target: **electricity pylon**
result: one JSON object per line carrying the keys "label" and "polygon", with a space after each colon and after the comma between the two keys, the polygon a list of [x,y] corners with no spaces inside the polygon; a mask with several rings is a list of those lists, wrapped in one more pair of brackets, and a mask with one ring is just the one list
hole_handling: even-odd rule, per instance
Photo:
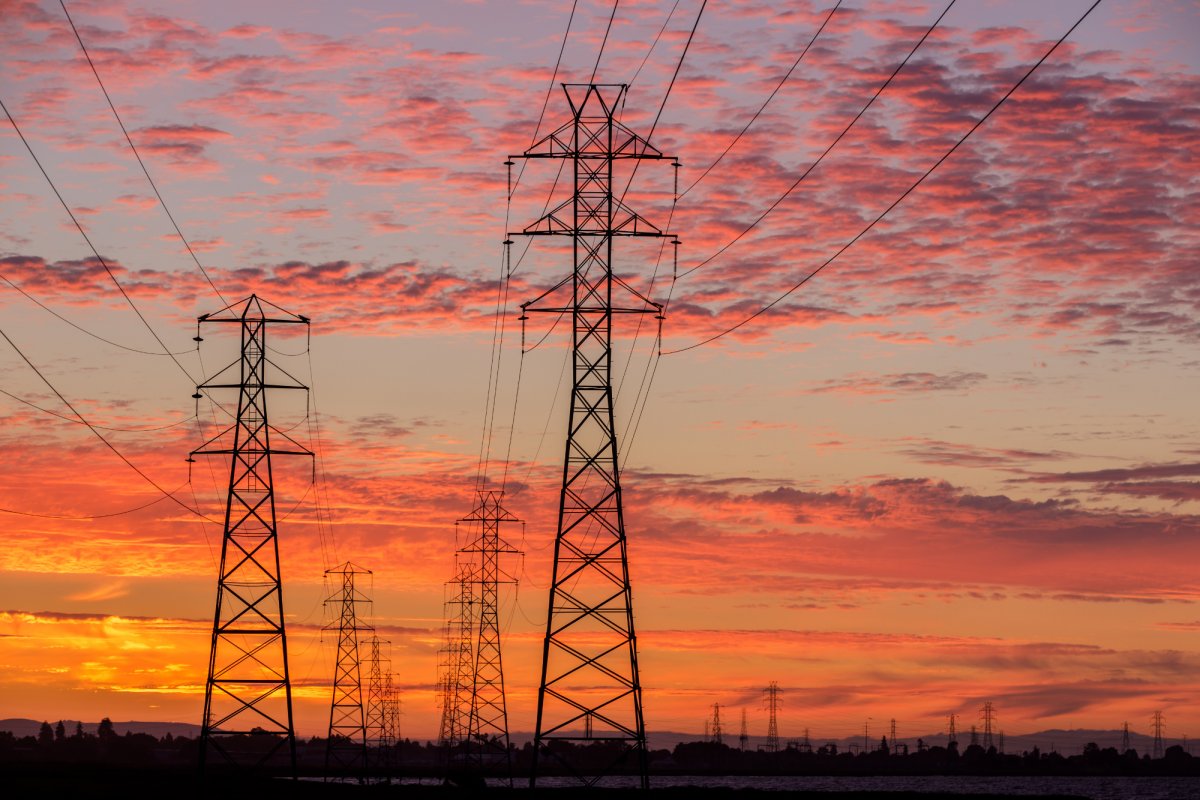
{"label": "electricity pylon", "polygon": [[748,728],[747,713],[745,708],[741,708],[741,724],[739,738],[739,749],[745,752],[748,748],[749,739]]}
{"label": "electricity pylon", "polygon": [[475,571],[472,563],[456,555],[456,578],[448,583],[452,592],[447,608],[445,675],[442,681],[444,691],[441,739],[447,747],[447,772],[469,772],[469,739],[474,676],[474,636],[477,605],[474,594]]}
{"label": "electricity pylon", "polygon": [[[203,390],[229,389],[238,391],[237,417],[231,426],[189,454],[189,463],[198,455],[230,456],[230,467],[215,608],[205,692],[199,758],[201,771],[208,763],[210,751],[231,765],[267,767],[282,750],[293,775],[296,767],[295,738],[271,456],[313,454],[268,423],[267,389],[305,389],[266,357],[267,325],[310,323],[306,317],[293,315],[253,295],[198,319],[196,341],[203,341],[199,327],[206,322],[240,326],[240,356],[199,387],[193,396],[199,400]],[[283,448],[272,445],[272,435],[287,443]],[[281,377],[268,378],[268,366]]]}
{"label": "electricity pylon", "polygon": [[1165,752],[1164,748],[1163,731],[1164,727],[1163,720],[1163,712],[1160,710],[1156,710],[1153,715],[1153,721],[1154,737],[1152,749],[1153,758],[1158,759],[1163,758]]}
{"label": "electricity pylon", "polygon": [[467,735],[469,766],[481,772],[497,772],[511,780],[512,767],[507,720],[499,612],[499,583],[516,583],[500,568],[500,555],[519,553],[501,535],[502,524],[521,522],[502,506],[503,491],[478,490],[475,508],[459,522],[467,525],[472,537],[460,554],[476,556],[473,585],[478,589],[478,604],[475,616],[473,664],[471,679],[471,702]]}
{"label": "electricity pylon", "polygon": [[993,705],[993,701],[986,701],[980,713],[984,723],[983,744],[984,751],[990,750],[993,746],[993,725],[995,719]]}
{"label": "electricity pylon", "polygon": [[711,735],[711,742],[718,744],[723,744],[723,730],[720,715],[720,707],[719,703],[713,703],[713,707]]}
{"label": "electricity pylon", "polygon": [[387,643],[380,640],[378,635],[373,635],[367,640],[368,652],[368,673],[364,723],[366,740],[368,745],[368,768],[377,769],[386,765],[386,749],[388,745],[387,690],[384,679],[386,673],[390,676],[390,671],[385,670],[385,658],[382,654],[382,645]]}
{"label": "electricity pylon", "polygon": [[[614,197],[613,170],[616,161],[665,158],[648,141],[613,119],[627,89],[626,85],[563,84],[572,118],[515,159],[569,159],[573,173],[573,195],[520,232],[525,235],[570,236],[574,269],[569,277],[521,308],[525,311],[571,315],[573,373],[561,492],[540,679],[530,786],[536,785],[541,756],[547,755],[588,786],[635,757],[643,788],[648,788],[646,740],[620,479],[612,384],[612,315],[651,312],[661,319],[662,308],[613,273],[613,240],[619,236],[661,237],[665,234]],[[537,305],[560,288],[571,287],[567,304]],[[590,767],[571,757],[570,743],[589,746]],[[614,303],[614,289],[629,300]]]}
{"label": "electricity pylon", "polygon": [[373,632],[372,627],[359,619],[358,605],[370,601],[356,586],[356,575],[368,575],[372,572],[348,561],[341,565],[325,571],[327,576],[340,576],[340,588],[326,601],[338,605],[339,615],[337,623],[338,641],[325,762],[327,777],[362,777],[367,765],[367,733],[359,640],[359,632]]}
{"label": "electricity pylon", "polygon": [[771,681],[769,686],[763,691],[769,714],[767,737],[764,749],[769,752],[779,752],[779,739],[777,719],[777,714],[780,703],[779,697],[780,691],[777,681]]}
{"label": "electricity pylon", "polygon": [[952,713],[949,716],[947,747],[951,744],[957,745],[958,741],[956,727],[956,723],[957,715]]}

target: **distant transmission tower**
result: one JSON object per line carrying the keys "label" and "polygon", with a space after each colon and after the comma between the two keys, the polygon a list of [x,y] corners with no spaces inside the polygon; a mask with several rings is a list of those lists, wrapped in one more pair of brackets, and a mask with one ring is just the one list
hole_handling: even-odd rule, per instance
{"label": "distant transmission tower", "polygon": [[771,681],[769,685],[764,691],[765,701],[769,712],[767,738],[764,750],[771,752],[779,752],[779,740],[777,714],[780,703],[779,697],[780,691],[777,681]]}
{"label": "distant transmission tower", "polygon": [[722,725],[720,717],[720,707],[719,703],[714,703],[712,707],[713,708],[712,721],[712,733],[711,742],[718,744],[723,744],[723,734]]}
{"label": "distant transmission tower", "polygon": [[442,739],[447,749],[447,777],[454,783],[457,775],[471,772],[470,732],[474,682],[474,653],[477,603],[475,595],[476,575],[474,565],[456,554],[456,578],[449,583],[452,594],[447,606],[447,642],[446,647],[442,728]]}
{"label": "distant transmission tower", "polygon": [[739,737],[739,749],[745,752],[748,748],[749,740],[747,714],[746,709],[742,707],[741,712],[741,721]]}
{"label": "distant transmission tower", "polygon": [[949,719],[948,733],[947,746],[952,743],[957,745],[958,741],[956,729],[956,722],[957,714],[950,714]]}
{"label": "distant transmission tower", "polygon": [[368,749],[368,767],[376,769],[384,766],[388,735],[387,726],[386,688],[384,679],[385,673],[385,659],[382,654],[382,645],[387,643],[380,640],[376,634],[367,640],[368,652],[368,671],[365,713],[365,732]]}
{"label": "distant transmission tower", "polygon": [[487,772],[499,772],[511,781],[512,768],[507,719],[499,611],[499,584],[516,582],[501,571],[499,555],[519,553],[501,535],[502,524],[521,522],[502,506],[503,491],[480,490],[473,511],[459,522],[468,523],[478,534],[460,553],[478,555],[476,581],[479,601],[473,631],[475,635],[471,684],[471,699],[468,735],[472,766]]}
{"label": "distant transmission tower", "polygon": [[[549,754],[588,786],[619,767],[631,753],[635,757],[643,788],[648,788],[646,741],[620,480],[612,385],[612,320],[614,313],[652,313],[661,318],[661,308],[613,273],[613,238],[620,236],[663,237],[664,233],[624,205],[613,193],[614,162],[664,158],[663,154],[613,117],[623,105],[625,85],[563,84],[573,118],[529,148],[520,158],[569,159],[573,169],[573,196],[524,229],[522,234],[572,237],[573,274],[534,301],[522,305],[523,310],[571,315],[573,374],[561,494],[539,688],[530,786],[536,786],[539,759]],[[572,742],[581,744],[608,743],[624,755],[619,761],[599,770],[570,758],[571,749],[551,745]],[[569,286],[572,294],[564,306],[532,307],[562,286]],[[615,305],[614,290],[629,300]]]}
{"label": "distant transmission tower", "polygon": [[356,586],[356,576],[372,574],[368,570],[346,561],[337,567],[325,571],[327,576],[340,578],[339,587],[327,602],[335,605],[339,611],[338,621],[328,627],[336,627],[338,639],[325,762],[327,777],[352,775],[361,778],[367,766],[367,731],[359,641],[359,632],[370,632],[373,628],[359,619],[358,605],[370,601]]}
{"label": "distant transmission tower", "polygon": [[1127,721],[1123,723],[1121,750],[1122,755],[1130,750],[1130,735],[1128,722]]}
{"label": "distant transmission tower", "polygon": [[896,726],[896,721],[894,717],[890,721],[890,729],[889,744],[892,753],[898,755],[900,751],[900,747],[897,739]]}
{"label": "distant transmission tower", "polygon": [[993,734],[994,712],[992,701],[986,701],[980,713],[984,723],[983,742],[983,747],[986,752],[993,747]]}
{"label": "distant transmission tower", "polygon": [[[238,391],[237,415],[233,425],[188,455],[221,455],[231,457],[210,655],[206,680],[199,759],[203,771],[211,751],[228,763],[254,767],[269,765],[281,750],[294,776],[296,765],[295,736],[283,604],[271,455],[313,455],[268,423],[267,389],[304,389],[308,387],[267,374],[266,335],[268,324],[309,324],[308,318],[291,314],[253,295],[217,312],[199,317],[196,340],[201,342],[200,325],[207,322],[239,325],[241,342],[239,357],[198,388],[194,396],[199,400],[202,389],[232,389]],[[272,445],[272,433],[287,443],[282,449]]]}
{"label": "distant transmission tower", "polygon": [[1154,736],[1153,749],[1153,758],[1158,759],[1163,758],[1164,754],[1163,727],[1163,712],[1160,710],[1155,710],[1153,717]]}

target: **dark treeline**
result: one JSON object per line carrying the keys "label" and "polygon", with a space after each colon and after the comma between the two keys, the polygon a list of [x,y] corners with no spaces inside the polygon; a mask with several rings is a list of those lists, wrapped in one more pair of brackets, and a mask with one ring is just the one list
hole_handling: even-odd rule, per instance
{"label": "dark treeline", "polygon": [[[1068,755],[1034,749],[1019,754],[999,752],[972,744],[960,753],[956,744],[928,747],[919,741],[913,752],[896,753],[884,737],[876,749],[857,752],[839,751],[834,743],[811,749],[787,748],[777,752],[741,750],[713,742],[687,742],[649,752],[650,772],[657,775],[944,775],[1149,776],[1200,776],[1200,761],[1177,745],[1166,748],[1163,758],[1153,759],[1132,749],[1123,753],[1089,742],[1080,753]],[[95,764],[126,767],[177,769],[196,766],[199,752],[197,739],[167,734],[160,738],[144,733],[117,734],[107,717],[92,734],[77,724],[71,731],[62,723],[43,723],[37,736],[18,737],[7,731],[0,731],[0,762],[30,764]],[[386,753],[370,752],[373,773],[410,777],[438,777],[451,770],[458,759],[443,746],[404,739]],[[300,774],[321,775],[325,768],[326,739],[317,737],[296,741]],[[593,760],[598,768],[613,762],[615,752],[600,744],[584,747],[555,742],[555,747],[570,751],[567,760],[582,766]],[[532,765],[532,744],[511,748],[514,775],[527,775]],[[552,774],[555,758],[543,757],[540,768]],[[227,743],[234,751],[238,743]]]}

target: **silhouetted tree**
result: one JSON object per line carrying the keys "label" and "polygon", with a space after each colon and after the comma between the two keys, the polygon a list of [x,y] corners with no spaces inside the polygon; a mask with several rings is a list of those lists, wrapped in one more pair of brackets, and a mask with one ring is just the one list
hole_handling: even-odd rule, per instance
{"label": "silhouetted tree", "polygon": [[44,746],[50,746],[54,740],[53,730],[47,721],[43,721],[39,729],[39,733],[37,739],[39,745]]}
{"label": "silhouetted tree", "polygon": [[65,727],[64,723],[61,719],[54,728],[54,737],[56,742],[60,742],[64,741],[66,737],[65,732]]}
{"label": "silhouetted tree", "polygon": [[83,739],[85,734],[83,728],[81,721],[77,721],[75,731],[73,738],[78,739]]}
{"label": "silhouetted tree", "polygon": [[99,724],[97,731],[97,735],[102,741],[114,738],[116,737],[115,730],[112,722],[108,717],[104,717]]}

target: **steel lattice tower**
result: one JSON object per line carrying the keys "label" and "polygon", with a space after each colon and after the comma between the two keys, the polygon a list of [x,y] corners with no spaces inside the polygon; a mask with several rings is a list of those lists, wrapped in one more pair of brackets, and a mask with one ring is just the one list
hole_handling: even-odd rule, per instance
{"label": "steel lattice tower", "polygon": [[387,643],[380,640],[377,635],[372,635],[368,641],[368,676],[364,723],[366,739],[368,746],[368,766],[373,768],[385,764],[384,754],[388,744],[387,689],[384,678],[385,674],[384,663],[385,659],[382,654],[382,645]]}
{"label": "steel lattice tower", "polygon": [[1127,721],[1123,723],[1122,735],[1121,752],[1122,755],[1130,749],[1130,735],[1128,723]]}
{"label": "steel lattice tower", "polygon": [[747,716],[746,708],[741,708],[741,722],[739,738],[739,749],[742,751],[747,751],[749,740]]}
{"label": "steel lattice tower", "polygon": [[1164,727],[1163,720],[1163,712],[1160,710],[1156,710],[1153,715],[1153,719],[1154,737],[1152,750],[1154,759],[1159,759],[1163,758],[1165,752],[1164,748],[1163,731]]}
{"label": "steel lattice tower", "polygon": [[769,752],[779,752],[779,740],[777,718],[777,713],[780,701],[779,700],[780,690],[777,681],[772,681],[764,692],[769,713],[767,739],[764,749]]}
{"label": "steel lattice tower", "polygon": [[990,750],[993,745],[993,737],[994,711],[992,701],[986,701],[981,711],[981,716],[984,722],[983,745],[984,750]]}
{"label": "steel lattice tower", "polygon": [[958,741],[956,729],[956,721],[957,715],[952,713],[949,717],[947,747],[952,743],[957,745]]}
{"label": "steel lattice tower", "polygon": [[[239,325],[241,344],[239,357],[198,388],[193,397],[200,399],[202,389],[232,389],[238,391],[237,415],[233,425],[188,455],[221,455],[231,457],[216,599],[204,703],[199,758],[201,771],[207,766],[210,750],[229,764],[259,767],[278,761],[277,754],[284,750],[291,772],[295,774],[296,755],[271,456],[313,454],[268,423],[267,389],[308,389],[302,384],[268,380],[268,367],[290,378],[266,357],[266,335],[268,324],[309,324],[308,318],[291,314],[253,295],[198,319],[196,342],[203,341],[199,327],[206,322]],[[272,446],[271,435],[278,436],[288,444],[282,448]]]}
{"label": "steel lattice tower", "polygon": [[333,771],[343,776],[353,774],[360,778],[367,765],[367,730],[365,717],[359,634],[374,630],[359,619],[358,605],[370,601],[356,586],[356,575],[371,575],[370,571],[346,561],[343,565],[325,571],[328,577],[340,576],[340,588],[326,601],[339,607],[337,656],[334,673],[325,764],[327,773]]}
{"label": "steel lattice tower", "polygon": [[[665,158],[661,152],[613,118],[627,90],[624,85],[563,84],[572,118],[515,159],[569,159],[573,168],[573,196],[524,229],[521,234],[570,236],[573,244],[573,274],[536,300],[522,305],[523,310],[571,315],[573,374],[559,510],[538,700],[531,786],[536,785],[540,757],[552,755],[568,772],[590,786],[634,755],[643,788],[648,788],[645,730],[621,492],[612,385],[612,320],[614,313],[653,313],[661,317],[661,308],[613,274],[613,240],[619,236],[665,236],[663,232],[624,205],[613,193],[614,161]],[[598,769],[573,763],[563,743],[610,745],[612,758]],[[556,308],[532,307],[564,285],[572,289],[568,304]],[[631,302],[614,304],[613,290],[623,292]]]}
{"label": "steel lattice tower", "polygon": [[720,707],[719,703],[714,703],[712,707],[713,711],[712,717],[711,742],[718,744],[723,744],[723,730],[720,715]]}
{"label": "steel lattice tower", "polygon": [[465,770],[468,766],[468,747],[474,679],[474,638],[476,607],[474,592],[475,571],[469,562],[462,560],[457,563],[457,577],[450,583],[453,593],[448,605],[446,672],[443,682],[445,692],[442,725],[442,739],[448,747],[450,759],[458,762],[458,767]]}
{"label": "steel lattice tower", "polygon": [[471,766],[483,771],[499,771],[511,779],[511,755],[509,747],[499,612],[499,584],[515,582],[500,569],[500,555],[519,553],[501,535],[502,524],[521,522],[502,506],[503,492],[495,490],[478,490],[475,508],[460,521],[479,533],[459,553],[479,555],[473,584],[478,590],[478,604],[475,616],[473,666],[471,680],[471,701],[467,737]]}

